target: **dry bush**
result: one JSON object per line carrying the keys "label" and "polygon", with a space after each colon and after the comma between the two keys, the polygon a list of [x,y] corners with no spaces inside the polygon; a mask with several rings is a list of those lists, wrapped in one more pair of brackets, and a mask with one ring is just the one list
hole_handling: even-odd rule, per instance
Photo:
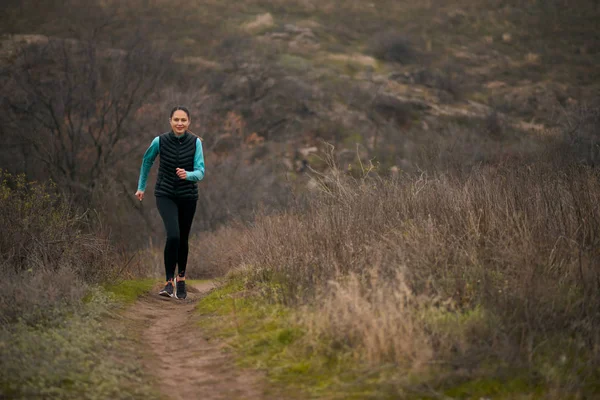
{"label": "dry bush", "polygon": [[128,159],[137,138],[134,122],[144,103],[149,101],[163,72],[161,65],[169,59],[151,47],[140,43],[139,38],[133,38],[126,48],[118,49],[104,47],[94,40],[76,41],[49,39],[44,43],[19,46],[14,62],[2,66],[0,85],[12,95],[2,98],[2,137],[9,136],[8,132],[21,131],[21,140],[11,151],[21,153],[23,164],[29,167],[24,173],[31,177],[42,179],[50,178],[69,193],[86,203],[92,198],[97,185],[108,178],[119,181],[118,167],[121,160]]}
{"label": "dry bush", "polygon": [[0,267],[4,277],[1,290],[5,295],[0,303],[0,318],[4,323],[21,319],[33,323],[42,321],[51,322],[54,318],[53,312],[65,305],[77,303],[85,293],[86,283],[98,283],[115,277],[115,259],[108,241],[99,235],[90,225],[94,223],[92,218],[76,213],[67,201],[56,193],[56,188],[51,185],[26,181],[24,175],[13,176],[0,171],[0,224],[4,227],[0,234]]}
{"label": "dry bush", "polygon": [[384,174],[387,168],[394,166],[411,173],[426,171],[430,173],[466,173],[476,166],[506,164],[538,159],[549,159],[549,148],[557,143],[557,138],[551,135],[545,136],[521,132],[507,124],[499,114],[493,112],[482,118],[464,118],[460,117],[446,118],[427,118],[421,123],[416,123],[404,130],[390,124],[380,127],[380,141],[377,148],[372,153],[373,161],[380,163],[381,168],[380,173]]}
{"label": "dry bush", "polygon": [[280,210],[286,207],[290,201],[290,194],[288,186],[279,176],[282,168],[274,162],[251,163],[243,159],[243,152],[236,151],[229,156],[210,165],[211,170],[207,170],[207,176],[202,183],[203,187],[199,192],[199,200],[196,214],[195,227],[203,231],[215,229],[227,222],[241,219],[251,222],[257,209],[262,208],[266,210]]}
{"label": "dry bush", "polygon": [[338,349],[351,354],[357,361],[366,362],[369,368],[379,368],[390,364],[410,373],[423,373],[435,363],[474,356],[480,348],[474,344],[486,336],[493,337],[494,322],[480,307],[466,312],[458,310],[453,302],[428,295],[417,295],[408,285],[402,271],[398,271],[395,275],[381,274],[378,267],[367,267],[360,277],[355,273],[339,277],[325,286],[312,305],[304,307],[300,317],[307,328],[307,339],[316,349],[326,343],[327,351]]}
{"label": "dry bush", "polygon": [[214,231],[200,236],[190,244],[190,259],[192,262],[197,261],[198,268],[195,267],[189,268],[189,275],[195,279],[200,278],[208,278],[224,276],[229,271],[241,265],[245,253],[250,246],[249,239],[242,228],[244,224],[232,222]]}
{"label": "dry bush", "polygon": [[308,328],[309,336],[318,343],[331,341],[330,346],[351,350],[357,359],[365,360],[372,366],[388,363],[394,363],[417,371],[434,357],[432,342],[423,326],[418,320],[419,309],[428,307],[416,297],[403,281],[401,274],[390,280],[377,275],[376,270],[371,270],[372,275],[365,280],[353,274],[331,282],[320,297],[316,310],[308,308],[303,317]]}
{"label": "dry bush", "polygon": [[368,52],[377,58],[384,61],[395,62],[406,64],[414,60],[416,53],[413,45],[409,39],[404,35],[398,32],[392,31],[382,32],[374,36],[368,43]]}
{"label": "dry bush", "polygon": [[[600,174],[598,170],[580,165],[563,165],[561,170],[550,164],[538,163],[480,167],[456,176],[402,175],[394,180],[381,179],[369,173],[362,179],[353,179],[335,169],[318,178],[320,190],[305,210],[261,218],[238,239],[246,248],[245,254],[235,253],[240,264],[252,267],[244,271],[249,285],[269,283],[278,285],[277,300],[293,306],[306,303],[320,316],[312,325],[316,332],[357,350],[357,354],[374,363],[395,360],[412,360],[414,368],[431,359],[459,367],[475,368],[490,362],[529,369],[543,381],[564,390],[585,390],[586,381],[597,377],[593,368],[581,372],[585,365],[600,365],[598,338],[600,294]],[[554,366],[559,347],[568,361],[562,366],[558,377],[549,372]],[[407,307],[401,295],[427,300],[415,304],[433,304],[429,307]],[[424,355],[411,354],[413,345],[423,346]],[[406,341],[397,339],[401,332]],[[373,284],[373,273],[379,277]]]}
{"label": "dry bush", "polygon": [[559,122],[560,130],[562,134],[562,139],[560,151],[566,150],[567,156],[573,158],[578,162],[597,166],[600,162],[600,100],[596,100],[596,102],[566,109],[561,109],[562,113]]}
{"label": "dry bush", "polygon": [[420,69],[411,74],[407,77],[399,77],[408,81],[408,83],[415,83],[440,90],[439,96],[441,101],[454,101],[461,100],[465,97],[465,93],[471,89],[469,80],[461,66],[458,64],[448,62],[436,69],[426,68]]}

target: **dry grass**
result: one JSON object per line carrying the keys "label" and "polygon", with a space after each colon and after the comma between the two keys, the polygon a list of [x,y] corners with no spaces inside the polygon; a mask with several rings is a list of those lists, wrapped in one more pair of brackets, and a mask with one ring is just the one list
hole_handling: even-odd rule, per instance
{"label": "dry grass", "polygon": [[0,223],[3,227],[0,234],[0,267],[3,277],[1,288],[3,295],[0,304],[0,318],[3,323],[14,322],[19,319],[32,324],[58,322],[59,313],[69,312],[69,306],[77,305],[86,293],[88,284],[96,284],[116,278],[118,262],[111,247],[91,215],[75,212],[67,200],[58,194],[54,185],[27,181],[23,175],[15,176],[0,170]]}
{"label": "dry grass", "polygon": [[402,175],[396,180],[381,179],[370,172],[358,180],[336,170],[318,177],[321,191],[303,209],[260,219],[249,228],[229,229],[220,239],[236,237],[241,249],[224,252],[223,265],[244,265],[247,287],[273,285],[271,299],[292,306],[307,306],[307,322],[316,341],[327,337],[332,351],[348,348],[356,358],[375,366],[388,363],[423,372],[435,365],[452,366],[456,376],[494,375],[504,368],[522,372],[536,384],[549,385],[560,393],[585,391],[594,386],[599,363],[600,253],[600,172],[595,168],[572,164],[556,169],[556,164],[540,163],[482,167],[456,176]]}
{"label": "dry grass", "polygon": [[423,324],[418,321],[418,310],[422,307],[426,308],[425,299],[420,299],[411,292],[400,274],[391,279],[385,279],[372,269],[366,286],[364,280],[354,274],[337,281],[330,282],[327,289],[328,294],[322,296],[317,313],[310,309],[306,310],[305,319],[310,337],[317,341],[331,338],[333,347],[350,348],[357,358],[364,360],[372,366],[377,366],[388,363],[394,363],[417,371],[434,358],[433,344]]}

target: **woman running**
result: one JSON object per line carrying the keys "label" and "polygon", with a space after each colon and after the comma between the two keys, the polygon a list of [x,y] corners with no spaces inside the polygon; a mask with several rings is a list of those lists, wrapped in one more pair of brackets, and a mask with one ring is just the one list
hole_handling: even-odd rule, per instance
{"label": "woman running", "polygon": [[[188,254],[188,238],[196,208],[198,197],[197,182],[203,179],[205,172],[205,167],[201,139],[196,136],[188,130],[191,120],[188,109],[178,105],[171,110],[170,117],[171,131],[154,138],[144,155],[138,185],[138,189],[135,195],[142,202],[145,193],[147,177],[156,157],[160,152],[160,160],[155,193],[157,208],[163,220],[167,236],[164,252],[164,260],[166,276],[166,284],[159,294],[163,296],[185,299],[187,295],[185,284],[185,276]],[[176,279],[176,291],[174,295],[174,284],[176,264],[178,268],[178,273]]]}

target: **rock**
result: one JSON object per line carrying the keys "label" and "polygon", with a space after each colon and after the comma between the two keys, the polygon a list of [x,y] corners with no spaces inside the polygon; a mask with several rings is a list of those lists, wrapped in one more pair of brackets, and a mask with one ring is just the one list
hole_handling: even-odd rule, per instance
{"label": "rock", "polygon": [[288,46],[289,50],[299,52],[303,52],[305,53],[310,52],[314,52],[320,49],[320,44],[318,43],[310,42],[299,40],[294,40],[290,42],[289,41]]}
{"label": "rock", "polygon": [[282,160],[282,164],[288,169],[286,170],[290,170],[290,171],[294,169],[294,166],[292,160],[288,158],[283,158]]}
{"label": "rock", "polygon": [[265,36],[273,40],[286,40],[290,38],[290,37],[289,33],[281,32],[275,32],[265,35]]}
{"label": "rock", "polygon": [[301,28],[309,28],[313,30],[316,30],[322,28],[322,25],[314,20],[307,19],[305,20],[301,20],[296,22],[296,26],[300,27]]}
{"label": "rock", "polygon": [[318,152],[318,148],[315,146],[311,147],[310,147],[298,149],[298,152],[305,158],[310,154]]}
{"label": "rock", "polygon": [[317,38],[312,31],[307,31],[299,34],[296,38],[296,40],[311,42],[318,42],[318,40]]}
{"label": "rock", "polygon": [[539,63],[540,59],[540,55],[535,53],[530,52],[528,53],[527,53],[525,57],[525,61],[530,64],[535,64]]}
{"label": "rock", "polygon": [[378,65],[378,61],[373,57],[358,53],[348,55],[346,54],[331,54],[327,57],[333,61],[342,62],[350,64],[356,64],[360,65],[364,67],[370,67],[376,69]]}
{"label": "rock", "polygon": [[271,13],[262,14],[257,16],[254,20],[243,25],[243,29],[251,33],[259,32],[274,26],[274,21],[273,17]]}
{"label": "rock", "polygon": [[312,35],[312,31],[310,28],[304,27],[300,27],[296,25],[292,24],[285,24],[284,26],[284,30],[287,32],[295,33],[299,34],[300,33],[310,32]]}
{"label": "rock", "polygon": [[485,87],[489,89],[494,89],[501,88],[506,86],[506,83],[501,81],[492,81],[485,84]]}

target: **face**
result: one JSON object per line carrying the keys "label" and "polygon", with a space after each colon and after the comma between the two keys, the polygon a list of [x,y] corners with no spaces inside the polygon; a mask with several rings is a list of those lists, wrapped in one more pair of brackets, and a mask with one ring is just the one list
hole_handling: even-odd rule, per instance
{"label": "face", "polygon": [[185,112],[181,110],[177,110],[172,114],[174,115],[170,118],[170,122],[173,132],[179,135],[183,134],[188,128],[190,124],[190,120]]}

